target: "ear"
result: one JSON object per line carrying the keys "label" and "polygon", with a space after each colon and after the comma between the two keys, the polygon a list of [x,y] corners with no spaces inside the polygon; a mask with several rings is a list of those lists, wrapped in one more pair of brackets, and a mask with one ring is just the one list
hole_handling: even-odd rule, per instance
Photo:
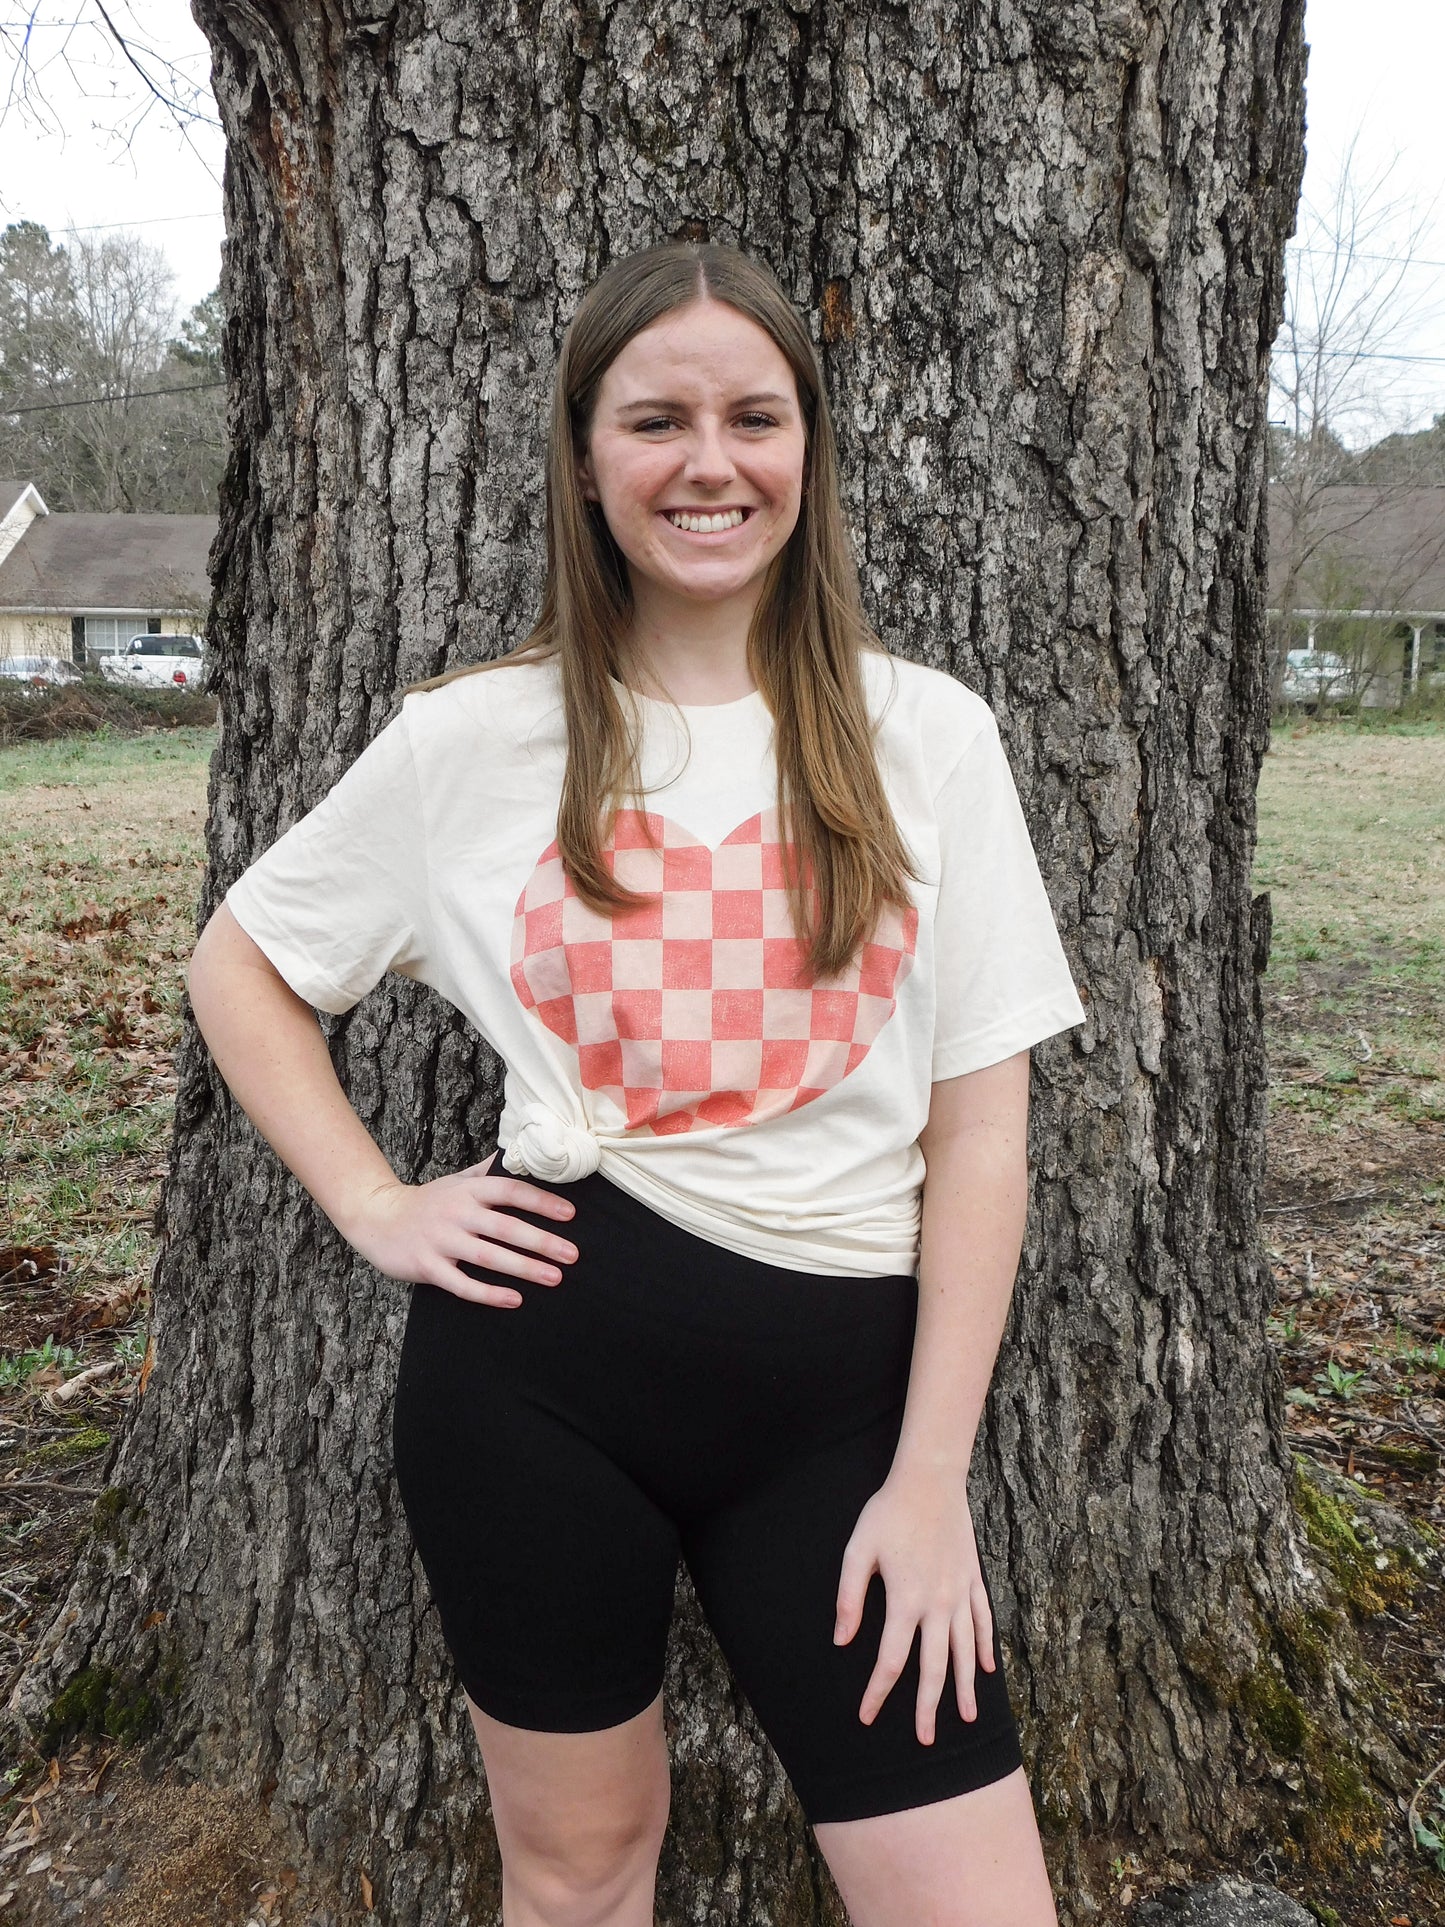
{"label": "ear", "polygon": [[585,500],[596,503],[600,500],[591,468],[590,457],[584,454],[577,462],[577,472]]}

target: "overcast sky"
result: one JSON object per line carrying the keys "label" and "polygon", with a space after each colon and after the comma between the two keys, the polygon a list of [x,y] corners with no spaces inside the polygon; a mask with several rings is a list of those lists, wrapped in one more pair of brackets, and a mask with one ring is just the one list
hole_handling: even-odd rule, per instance
{"label": "overcast sky", "polygon": [[[41,0],[32,41],[31,91],[43,105],[44,126],[17,98],[17,74],[0,71],[0,218],[38,220],[61,242],[77,227],[132,226],[166,254],[175,273],[175,298],[182,313],[212,289],[218,281],[223,144],[218,127],[200,118],[179,128],[103,32],[88,0]],[[1445,6],[1434,0],[1306,0],[1309,39],[1307,195],[1321,196],[1346,144],[1359,131],[1358,160],[1367,175],[1395,161],[1386,195],[1436,206],[1420,259],[1401,297],[1436,309],[1393,349],[1426,359],[1380,366],[1397,377],[1389,415],[1420,427],[1445,408],[1445,273],[1445,176],[1440,123],[1440,77],[1445,71]],[[214,121],[208,90],[209,54],[184,0],[112,0],[112,17],[137,43],[174,63],[178,79],[197,88],[196,106]]]}

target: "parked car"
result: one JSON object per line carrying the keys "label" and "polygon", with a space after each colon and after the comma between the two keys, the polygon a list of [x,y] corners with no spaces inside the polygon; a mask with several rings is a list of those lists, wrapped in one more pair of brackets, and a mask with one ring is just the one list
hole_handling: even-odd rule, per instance
{"label": "parked car", "polygon": [[204,644],[194,635],[146,635],[132,636],[115,654],[102,656],[100,664],[102,674],[112,680],[158,687],[198,688],[203,684],[205,668]]}
{"label": "parked car", "polygon": [[0,677],[21,682],[33,687],[48,687],[82,680],[82,671],[74,663],[63,657],[44,655],[0,657]]}
{"label": "parked car", "polygon": [[1321,701],[1340,701],[1350,694],[1349,668],[1344,657],[1330,652],[1302,648],[1288,651],[1281,693],[1284,701],[1317,703]]}

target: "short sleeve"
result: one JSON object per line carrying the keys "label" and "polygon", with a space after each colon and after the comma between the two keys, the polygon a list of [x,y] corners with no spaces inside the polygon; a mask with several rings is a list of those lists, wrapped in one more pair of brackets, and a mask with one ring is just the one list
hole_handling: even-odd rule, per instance
{"label": "short sleeve", "polygon": [[370,743],[314,808],[292,826],[231,885],[224,899],[238,921],[296,993],[323,1011],[339,1014],[348,1010],[390,970],[426,981],[432,941],[422,803],[404,709]]}
{"label": "short sleeve", "polygon": [[934,938],[936,1005],[932,1074],[934,1082],[992,1065],[1086,1018],[1059,935],[1007,757],[991,712],[939,790],[936,800],[941,862]]}

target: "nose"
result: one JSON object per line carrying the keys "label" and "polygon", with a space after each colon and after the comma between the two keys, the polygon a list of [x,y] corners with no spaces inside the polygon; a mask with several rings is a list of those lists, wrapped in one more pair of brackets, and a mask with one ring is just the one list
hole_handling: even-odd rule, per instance
{"label": "nose", "polygon": [[686,479],[700,489],[719,489],[725,487],[735,478],[736,468],[729,455],[718,423],[701,419],[696,424],[690,440],[685,471]]}

